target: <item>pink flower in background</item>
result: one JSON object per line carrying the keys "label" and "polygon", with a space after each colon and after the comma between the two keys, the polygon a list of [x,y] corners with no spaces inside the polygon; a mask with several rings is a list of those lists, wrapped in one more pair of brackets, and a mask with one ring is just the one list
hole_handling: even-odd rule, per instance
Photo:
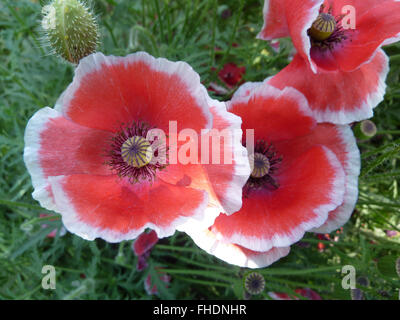
{"label": "pink flower in background", "polygon": [[155,231],[151,230],[149,233],[142,233],[133,243],[132,247],[135,255],[138,257],[137,270],[140,271],[144,270],[148,266],[147,261],[150,255],[151,250],[158,241],[158,239],[157,235]]}
{"label": "pink flower in background", "polygon": [[388,237],[390,238],[395,237],[399,235],[399,232],[398,232],[394,230],[386,230],[385,232],[387,236]]}
{"label": "pink flower in background", "polygon": [[158,242],[158,238],[156,233],[153,229],[148,233],[142,233],[133,243],[133,249],[136,256],[139,256],[144,254],[152,249],[154,245]]}
{"label": "pink flower in background", "polygon": [[234,63],[228,63],[223,66],[223,68],[219,71],[218,75],[221,81],[229,88],[233,88],[238,85],[242,82],[242,79],[246,71],[246,67],[239,67]]}

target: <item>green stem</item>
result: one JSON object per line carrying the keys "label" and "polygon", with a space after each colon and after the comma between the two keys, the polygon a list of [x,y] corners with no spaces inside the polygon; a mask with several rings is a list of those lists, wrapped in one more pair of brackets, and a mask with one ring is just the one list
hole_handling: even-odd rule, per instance
{"label": "green stem", "polygon": [[217,279],[223,281],[230,283],[232,282],[232,278],[231,277],[223,276],[217,273],[213,272],[206,271],[200,270],[196,270],[176,269],[168,269],[166,268],[162,270],[166,272],[164,273],[173,274],[178,274],[200,276]]}
{"label": "green stem", "polygon": [[342,266],[329,266],[331,267],[314,268],[301,270],[291,269],[270,269],[260,270],[259,272],[264,275],[268,276],[269,275],[301,275],[319,272],[323,272],[340,270]]}
{"label": "green stem", "polygon": [[3,205],[11,207],[17,206],[18,207],[23,207],[35,210],[37,210],[48,211],[40,206],[29,204],[28,203],[24,203],[12,201],[0,199],[0,205]]}
{"label": "green stem", "polygon": [[[164,31],[162,19],[161,13],[159,5],[158,0],[154,0],[155,5],[157,13],[158,19],[157,18],[158,22],[160,31],[161,38],[164,39]],[[168,40],[167,38],[167,42],[168,44]]]}
{"label": "green stem", "polygon": [[182,277],[178,275],[175,275],[174,278],[177,279],[187,282],[192,283],[194,283],[207,286],[215,286],[228,288],[231,286],[228,284],[218,282],[206,281],[205,280],[193,279]]}

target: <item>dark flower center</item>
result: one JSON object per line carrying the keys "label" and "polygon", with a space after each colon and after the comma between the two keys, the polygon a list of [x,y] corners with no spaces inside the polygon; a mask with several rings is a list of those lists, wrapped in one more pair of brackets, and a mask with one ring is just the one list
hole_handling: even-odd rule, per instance
{"label": "dark flower center", "polygon": [[315,47],[323,49],[333,49],[334,45],[339,43],[346,39],[345,31],[342,26],[341,23],[343,16],[338,16],[336,17],[332,15],[332,9],[330,8],[328,12],[324,12],[324,6],[321,6],[320,13],[316,20],[313,23],[311,27],[308,31],[308,34],[310,38],[312,47]]}
{"label": "dark flower center", "polygon": [[129,138],[122,144],[121,149],[121,155],[124,161],[129,165],[136,168],[140,168],[149,164],[152,158],[152,151],[151,144],[144,138],[140,136],[134,136]]}
{"label": "dark flower center", "polygon": [[278,168],[279,164],[282,160],[282,157],[278,157],[274,148],[272,145],[267,143],[263,140],[259,140],[256,144],[254,150],[254,154],[249,156],[249,159],[252,171],[250,176],[247,182],[244,187],[244,195],[247,196],[250,192],[255,190],[270,189],[276,189],[280,186],[273,176],[275,172]]}
{"label": "dark flower center", "polygon": [[122,124],[119,131],[112,137],[109,150],[106,150],[106,159],[105,164],[109,166],[111,170],[121,178],[127,178],[130,183],[136,183],[144,180],[149,181],[153,181],[158,170],[162,170],[167,166],[166,161],[157,161],[156,158],[160,153],[160,148],[165,148],[165,144],[160,144],[158,140],[152,141],[147,140],[147,134],[151,128],[148,124],[138,121],[139,122],[134,122],[128,125]]}
{"label": "dark flower center", "polygon": [[251,176],[254,178],[261,178],[268,174],[270,167],[270,163],[268,158],[262,154],[260,153],[255,153],[252,157],[253,159],[254,160],[250,162],[254,164],[253,165]]}
{"label": "dark flower center", "polygon": [[327,39],[332,35],[336,28],[336,21],[334,17],[328,13],[321,13],[313,24],[309,31],[309,34],[314,40],[319,41],[323,41]]}

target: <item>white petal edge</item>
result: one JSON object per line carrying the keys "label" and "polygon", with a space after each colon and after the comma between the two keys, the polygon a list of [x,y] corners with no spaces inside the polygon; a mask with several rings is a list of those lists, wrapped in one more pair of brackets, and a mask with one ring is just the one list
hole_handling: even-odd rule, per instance
{"label": "white petal edge", "polygon": [[214,106],[217,114],[231,124],[227,129],[231,132],[231,138],[233,149],[233,162],[235,162],[234,174],[228,188],[225,193],[222,199],[218,199],[221,203],[221,212],[229,215],[238,211],[242,206],[242,188],[246,183],[250,175],[251,171],[249,162],[247,149],[242,144],[242,140],[243,132],[241,128],[242,121],[241,118],[227,111],[226,104],[209,98],[209,105]]}
{"label": "white petal edge", "polygon": [[267,83],[273,77],[269,77],[263,82],[248,82],[244,84],[239,88],[237,93],[233,96],[231,100],[228,104],[228,110],[230,110],[235,103],[241,103],[245,104],[249,102],[249,100],[256,96],[262,97],[267,99],[271,98],[275,100],[284,97],[289,98],[296,103],[300,111],[304,116],[308,117],[313,118],[313,112],[310,108],[308,102],[306,98],[301,92],[294,88],[288,86],[281,90]]}
{"label": "white petal edge", "polygon": [[310,50],[311,52],[311,43],[310,38],[308,35],[308,29],[310,29],[314,21],[318,18],[319,14],[319,10],[321,6],[324,2],[324,0],[313,0],[315,1],[315,5],[310,9],[310,15],[309,19],[310,23],[305,25],[301,31],[302,44],[302,48],[305,53],[306,53],[309,64],[311,69],[315,74],[318,73],[317,69],[317,65],[312,61]]}
{"label": "white petal edge", "polygon": [[[236,90],[231,99],[231,101],[239,101],[248,97],[251,95],[253,90],[259,86],[263,84],[263,82],[247,82],[243,84]],[[228,109],[229,111],[230,106],[229,104]]]}
{"label": "white petal edge", "polygon": [[206,227],[212,225],[218,213],[214,210],[207,209],[209,200],[208,195],[204,190],[203,195],[203,201],[190,217],[180,217],[176,219],[169,225],[165,227],[160,227],[152,223],[148,223],[138,229],[134,229],[127,233],[123,233],[108,229],[93,226],[79,219],[79,217],[73,204],[63,189],[62,184],[63,180],[66,176],[48,177],[48,179],[53,192],[57,208],[56,212],[60,213],[62,217],[62,222],[69,232],[73,233],[87,240],[93,240],[97,238],[101,238],[108,242],[112,243],[135,239],[147,228],[154,230],[157,234],[158,238],[168,237],[174,234],[176,230],[180,229],[184,231],[195,226]]}
{"label": "white petal edge", "polygon": [[314,110],[313,112],[314,116],[319,123],[326,122],[343,125],[364,120],[373,117],[373,109],[377,107],[384,99],[384,96],[386,92],[386,79],[389,72],[389,59],[385,52],[381,49],[379,49],[379,53],[383,55],[385,63],[381,72],[376,90],[368,94],[366,98],[362,99],[361,105],[352,112],[340,110],[341,111],[333,111],[328,104],[324,111],[320,111]]}
{"label": "white petal edge", "polygon": [[43,170],[40,165],[39,153],[41,148],[41,133],[46,129],[46,125],[49,120],[62,116],[59,112],[49,107],[45,107],[37,111],[30,119],[25,130],[24,139],[25,144],[23,157],[26,166],[31,176],[34,190],[32,197],[39,202],[41,206],[49,210],[56,210],[56,205],[51,195],[48,190],[50,186],[47,179],[45,178]]}
{"label": "white petal edge", "polygon": [[335,126],[341,136],[345,146],[347,156],[347,160],[344,167],[346,178],[346,182],[344,198],[344,202],[339,207],[335,209],[335,219],[329,219],[329,214],[326,222],[320,227],[310,230],[311,232],[322,233],[329,233],[343,226],[349,219],[355,207],[358,197],[358,179],[360,172],[361,163],[360,156],[360,152],[357,146],[356,140],[350,127],[346,125],[342,126]]}
{"label": "white petal edge", "polygon": [[[341,125],[345,125],[350,123],[355,122],[361,121],[373,117],[373,109],[377,107],[384,99],[385,94],[387,85],[386,84],[386,79],[389,72],[389,59],[385,52],[381,49],[379,49],[378,53],[383,55],[385,63],[381,72],[376,90],[370,93],[366,98],[362,100],[360,107],[351,112],[342,110],[338,111],[332,110],[329,105],[324,108],[324,110],[312,110],[313,117],[315,118],[318,123],[331,123]],[[273,77],[269,77],[263,83],[268,83]]]}
{"label": "white petal edge", "polygon": [[230,264],[242,267],[255,269],[258,268],[263,268],[268,266],[280,259],[288,255],[290,251],[290,247],[274,248],[266,252],[255,252],[251,255],[246,255],[239,247],[234,244],[217,239],[216,235],[207,229],[198,231],[198,229],[187,232],[188,234],[199,247],[208,253]]}

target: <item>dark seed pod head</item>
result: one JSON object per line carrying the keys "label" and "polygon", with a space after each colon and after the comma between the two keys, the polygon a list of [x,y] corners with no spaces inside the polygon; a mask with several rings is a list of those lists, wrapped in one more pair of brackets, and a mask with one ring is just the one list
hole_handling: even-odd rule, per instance
{"label": "dark seed pod head", "polygon": [[332,35],[335,30],[337,26],[336,21],[334,17],[328,13],[321,13],[313,24],[309,31],[309,35],[315,40],[318,41],[322,41],[327,39]]}
{"label": "dark seed pod head", "polygon": [[376,127],[375,123],[369,120],[364,120],[357,124],[354,128],[354,130],[355,136],[361,140],[367,140],[372,138],[376,135],[377,131],[377,127]]}
{"label": "dark seed pod head", "polygon": [[260,273],[256,272],[252,272],[248,274],[247,274],[244,279],[244,286],[247,292],[252,295],[257,295],[264,291],[265,287],[265,280],[263,276]]}
{"label": "dark seed pod head", "polygon": [[350,293],[352,301],[353,300],[364,300],[364,296],[363,292],[359,289],[355,288],[357,289],[351,289]]}
{"label": "dark seed pod head", "polygon": [[43,16],[42,23],[42,27],[45,31],[47,40],[55,53],[70,62],[76,64],[84,57],[96,51],[99,38],[98,26],[94,16],[89,7],[79,0],[55,0],[43,7],[42,12]]}
{"label": "dark seed pod head", "polygon": [[370,282],[368,278],[364,276],[359,277],[357,279],[357,283],[362,286],[364,287],[368,287],[370,286]]}

